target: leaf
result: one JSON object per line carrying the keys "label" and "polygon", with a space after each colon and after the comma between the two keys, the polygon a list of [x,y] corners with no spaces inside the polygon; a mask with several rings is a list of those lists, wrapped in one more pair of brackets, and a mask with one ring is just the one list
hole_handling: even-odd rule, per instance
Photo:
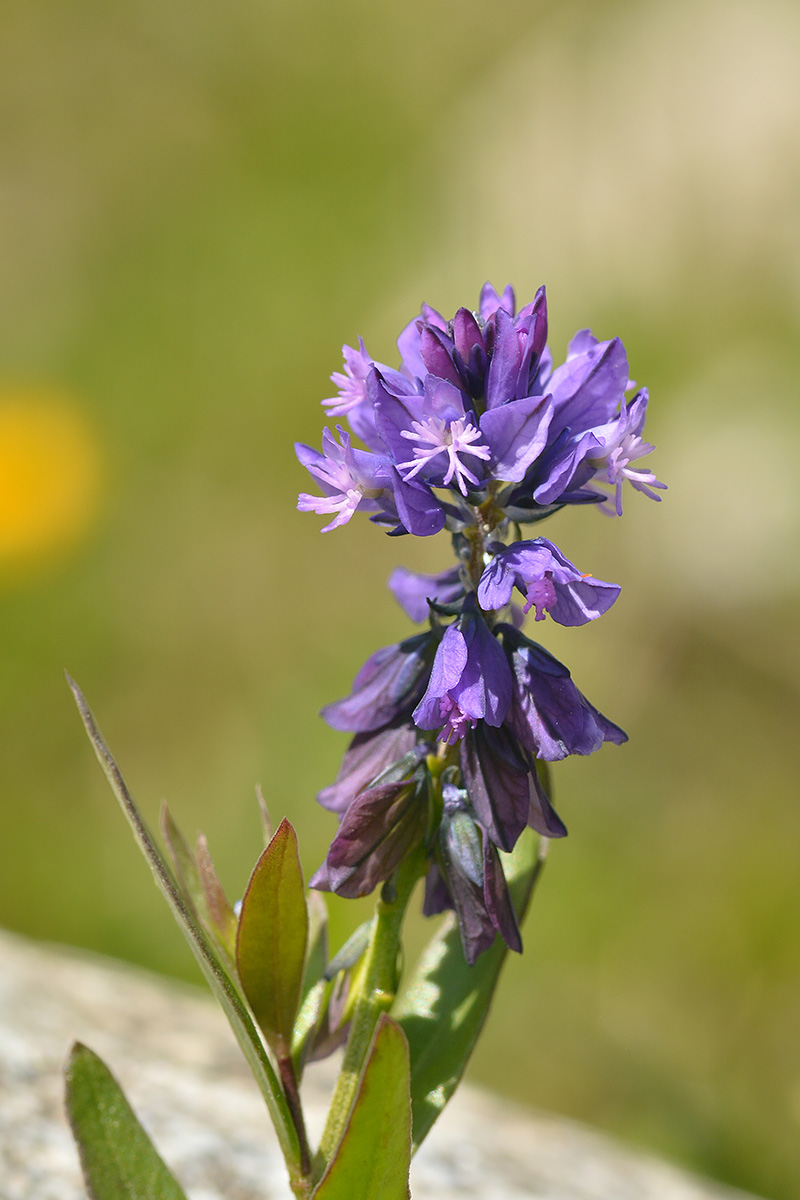
{"label": "leaf", "polygon": [[78,1147],[85,1181],[92,1200],[186,1200],[185,1194],[163,1161],[133,1111],[116,1079],[97,1055],[81,1043],[74,1043],[66,1069],[67,1095],[67,1112]]}
{"label": "leaf", "polygon": [[278,1057],[284,1058],[288,1055],[303,982],[309,921],[295,831],[285,818],[255,865],[242,902],[236,946],[236,962],[243,991],[259,1026]]}
{"label": "leaf", "polygon": [[237,921],[232,908],[218,879],[205,836],[201,834],[198,837],[195,857],[204,899],[204,916],[210,924],[210,930],[219,940],[222,947],[233,964],[235,960],[235,947],[237,931]]}
{"label": "leaf", "polygon": [[[507,951],[505,944],[499,936],[471,967],[466,963],[457,927],[451,914],[425,950],[393,1011],[393,1016],[405,1033],[409,1045],[414,1149],[419,1147],[458,1085],[485,1021]],[[528,828],[520,837],[513,852],[504,857],[504,869],[518,917],[522,921],[543,863],[538,840]]]}
{"label": "leaf", "polygon": [[166,803],[162,803],[160,821],[161,832],[169,854],[176,879],[184,898],[198,917],[203,913],[205,898],[194,854],[172,816]]}
{"label": "leaf", "polygon": [[300,1151],[298,1138],[283,1092],[246,1006],[215,948],[182,895],[154,841],[97,726],[93,716],[78,686],[67,676],[83,722],[96,754],[116,798],[133,831],[135,839],[148,862],[158,885],[184,934],[212,991],[222,1007],[261,1091],[277,1133],[292,1178],[299,1174]]}
{"label": "leaf", "polygon": [[409,1060],[406,1039],[396,1023],[384,1014],[380,1019],[352,1110],[336,1153],[312,1196],[314,1200],[407,1200],[410,1196],[408,1180],[411,1151],[411,1111],[409,1089]]}

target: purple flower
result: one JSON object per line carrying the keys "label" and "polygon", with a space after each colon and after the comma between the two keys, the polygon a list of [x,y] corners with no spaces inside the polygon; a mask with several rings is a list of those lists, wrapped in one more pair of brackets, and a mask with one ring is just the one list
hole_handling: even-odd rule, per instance
{"label": "purple flower", "polygon": [[644,426],[649,392],[643,388],[634,398],[629,407],[622,401],[620,413],[604,426],[593,428],[592,433],[598,443],[598,451],[590,451],[589,457],[591,464],[597,471],[597,480],[614,488],[614,500],[613,511],[618,515],[622,516],[622,485],[626,478],[634,488],[655,501],[662,500],[652,489],[666,490],[667,485],[659,481],[652,471],[636,469],[634,464],[652,452],[655,447],[642,439],[641,434]]}
{"label": "purple flower", "polygon": [[377,511],[380,507],[377,501],[391,481],[386,460],[373,454],[351,448],[349,434],[337,426],[341,441],[340,445],[328,429],[323,430],[322,453],[299,442],[295,447],[298,459],[319,483],[325,495],[320,497],[305,493],[299,494],[297,508],[301,511],[313,511],[322,515],[336,514],[334,518],[322,531],[329,531],[349,521],[356,510]]}
{"label": "purple flower", "polygon": [[602,615],[617,599],[620,589],[617,585],[597,580],[580,572],[553,543],[543,538],[517,542],[507,547],[488,547],[496,553],[483,572],[477,592],[479,604],[486,611],[498,610],[508,604],[515,586],[527,599],[522,609],[526,613],[534,607],[536,621],[543,620],[547,613],[557,622],[566,626],[581,625]]}
{"label": "purple flower", "polygon": [[395,598],[410,618],[417,623],[421,623],[428,618],[430,611],[428,601],[432,601],[441,605],[450,605],[464,596],[464,587],[461,581],[459,568],[455,567],[435,575],[419,574],[398,566],[390,575],[388,585]]}
{"label": "purple flower", "polygon": [[435,635],[430,631],[378,650],[365,663],[354,679],[351,694],[343,699],[325,706],[321,711],[323,718],[334,728],[345,732],[366,733],[381,729],[398,719],[409,715],[422,694],[429,677],[431,661],[435,644]]}
{"label": "purple flower", "polygon": [[605,740],[619,745],[627,741],[627,734],[592,706],[573,683],[568,669],[539,645],[530,641],[510,624],[497,626],[513,677],[512,696],[505,723],[525,748],[539,758],[549,761],[559,760],[571,754],[587,755],[599,749]]}
{"label": "purple flower", "polygon": [[507,712],[511,694],[511,677],[508,664],[496,639],[481,616],[474,610],[474,602],[459,619],[447,628],[437,649],[427,690],[412,714],[418,727],[424,730],[440,730],[438,740],[451,744],[460,739],[467,727],[474,727],[480,719],[495,728],[502,723]]}
{"label": "purple flower", "polygon": [[566,828],[551,806],[538,777],[535,766],[506,727],[496,730],[480,723],[474,730],[467,730],[459,748],[459,761],[462,783],[476,817],[494,845],[506,851],[512,850],[522,830],[529,824],[548,837],[566,837]]}

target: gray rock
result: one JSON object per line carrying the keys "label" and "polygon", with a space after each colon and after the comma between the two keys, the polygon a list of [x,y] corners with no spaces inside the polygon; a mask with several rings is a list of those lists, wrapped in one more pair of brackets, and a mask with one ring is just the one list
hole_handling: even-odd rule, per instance
{"label": "gray rock", "polygon": [[[86,1200],[76,1153],[63,1113],[62,1064],[74,1039],[84,1041],[108,1063],[191,1200],[288,1200],[290,1195],[283,1164],[261,1100],[221,1014],[203,993],[113,962],[0,934],[0,1200]],[[631,1151],[569,1121],[533,1114],[468,1088],[461,1089],[415,1160],[411,1183],[415,1200],[652,1200],[747,1200],[743,1196]],[[327,1063],[309,1070],[304,1090],[311,1132],[320,1132],[335,1065]]]}

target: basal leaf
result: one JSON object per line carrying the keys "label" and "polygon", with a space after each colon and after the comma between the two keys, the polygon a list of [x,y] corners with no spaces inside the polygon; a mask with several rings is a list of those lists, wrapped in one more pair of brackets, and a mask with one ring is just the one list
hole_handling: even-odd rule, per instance
{"label": "basal leaf", "polygon": [[[414,1149],[420,1145],[459,1083],[484,1023],[507,951],[501,937],[480,956],[472,968],[466,963],[458,931],[451,914],[423,953],[412,976],[393,1010],[394,1017],[405,1033],[409,1045]],[[504,867],[516,911],[521,921],[527,909],[542,863],[536,836],[529,828],[522,834],[512,854],[504,857]]]}
{"label": "basal leaf", "polygon": [[291,1175],[295,1177],[299,1174],[300,1152],[298,1136],[290,1115],[285,1097],[248,1010],[216,949],[184,898],[155,843],[99,730],[92,714],[78,686],[67,676],[86,730],[106,777],[162,892],[190,946],[208,983],[224,1011],[261,1091],[272,1119]]}
{"label": "basal leaf", "polygon": [[259,1026],[277,1055],[283,1059],[289,1054],[295,1018],[299,1007],[305,964],[308,933],[308,913],[295,833],[290,823],[284,819],[256,864],[244,895],[239,919],[236,949],[237,968],[244,993]]}
{"label": "basal leaf", "polygon": [[408,1200],[410,1194],[408,1180],[411,1151],[411,1119],[407,1041],[397,1024],[384,1014],[380,1019],[372,1048],[363,1073],[352,1111],[335,1155],[313,1194],[313,1200]]}
{"label": "basal leaf", "polygon": [[75,1043],[67,1065],[67,1112],[78,1147],[86,1185],[92,1200],[186,1200],[185,1194],[161,1158],[128,1102],[119,1084],[99,1057],[84,1045]]}

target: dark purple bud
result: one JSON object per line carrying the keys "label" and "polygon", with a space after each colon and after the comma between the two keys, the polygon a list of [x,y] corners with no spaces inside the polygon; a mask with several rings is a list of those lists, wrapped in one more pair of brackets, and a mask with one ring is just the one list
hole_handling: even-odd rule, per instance
{"label": "dark purple bud", "polygon": [[334,728],[346,732],[365,733],[380,729],[409,712],[417,702],[427,682],[436,637],[430,631],[379,650],[369,658],[354,679],[352,692],[348,697],[328,705],[321,710],[321,716]]}
{"label": "dark purple bud", "polygon": [[539,645],[530,641],[510,624],[495,627],[502,638],[514,680],[512,698],[506,722],[507,726],[525,747],[539,758],[554,762],[571,754],[586,755],[595,752],[606,740],[619,745],[627,740],[627,735],[592,706],[573,683],[568,669]]}
{"label": "dark purple bud", "polygon": [[426,787],[422,779],[414,779],[376,785],[360,793],[348,808],[329,850],[325,865],[311,880],[311,887],[332,891],[347,898],[354,898],[369,894],[378,883],[388,878],[424,834],[427,821]]}
{"label": "dark purple bud", "polygon": [[499,932],[511,949],[521,952],[521,940],[518,926],[497,851],[471,814],[463,792],[456,788],[445,785],[445,807],[439,831],[437,869],[430,870],[426,885],[425,912],[429,915],[449,907],[455,910],[466,961],[472,965],[480,954],[492,945]]}
{"label": "dark purple bud", "polygon": [[495,333],[491,359],[487,373],[485,398],[487,410],[491,410],[516,398],[516,385],[520,367],[521,357],[519,340],[512,317],[501,307],[495,314]]}
{"label": "dark purple bud", "polygon": [[460,764],[463,783],[476,817],[493,843],[506,851],[512,850],[520,834],[528,823],[531,803],[529,766],[506,729],[494,730],[480,723],[474,730],[467,730],[460,746]]}

